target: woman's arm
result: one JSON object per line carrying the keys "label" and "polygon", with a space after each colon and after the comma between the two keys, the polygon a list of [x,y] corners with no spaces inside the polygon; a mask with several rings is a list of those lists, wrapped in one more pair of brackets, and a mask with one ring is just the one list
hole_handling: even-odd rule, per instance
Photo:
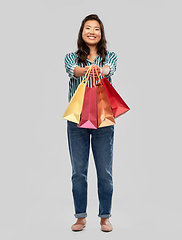
{"label": "woman's arm", "polygon": [[[76,77],[80,77],[85,75],[87,71],[90,66],[82,67],[76,66],[74,69],[74,76]],[[103,66],[105,67],[100,68],[103,75],[105,75],[105,76],[109,74],[111,69],[110,68],[108,65]],[[92,72],[91,73],[92,75]]]}
{"label": "woman's arm", "polygon": [[80,77],[85,75],[87,71],[90,66],[82,67],[76,66],[74,69],[74,76],[76,77]]}
{"label": "woman's arm", "polygon": [[[109,72],[106,76],[112,76],[116,70],[118,59],[117,55],[113,52],[108,52],[106,56],[105,62],[105,66],[106,66],[110,67],[110,71]],[[104,73],[103,74],[104,76]]]}

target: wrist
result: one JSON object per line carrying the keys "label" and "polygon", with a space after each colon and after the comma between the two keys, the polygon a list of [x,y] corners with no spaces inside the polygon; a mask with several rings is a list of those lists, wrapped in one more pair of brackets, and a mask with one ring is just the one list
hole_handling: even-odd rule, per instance
{"label": "wrist", "polygon": [[101,70],[102,74],[106,76],[107,75],[110,73],[110,67],[106,65],[105,66],[101,68]]}

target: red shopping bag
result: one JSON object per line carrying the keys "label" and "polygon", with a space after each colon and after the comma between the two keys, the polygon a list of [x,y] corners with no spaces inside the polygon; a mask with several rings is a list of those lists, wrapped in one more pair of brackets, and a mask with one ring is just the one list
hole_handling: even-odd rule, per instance
{"label": "red shopping bag", "polygon": [[90,88],[91,87],[86,87],[85,93],[82,110],[80,123],[78,127],[85,128],[97,129],[97,91],[96,87]]}
{"label": "red shopping bag", "polygon": [[[102,75],[104,77],[101,80],[103,84],[109,100],[113,113],[113,114],[115,118],[126,112],[130,110],[130,108],[128,106],[121,97],[111,84],[107,78]],[[98,69],[100,72],[99,68]]]}
{"label": "red shopping bag", "polygon": [[95,86],[95,79],[93,76],[92,81],[92,87],[86,87],[83,103],[82,111],[81,114],[81,118],[79,126],[80,128],[84,128],[97,129],[97,90]]}

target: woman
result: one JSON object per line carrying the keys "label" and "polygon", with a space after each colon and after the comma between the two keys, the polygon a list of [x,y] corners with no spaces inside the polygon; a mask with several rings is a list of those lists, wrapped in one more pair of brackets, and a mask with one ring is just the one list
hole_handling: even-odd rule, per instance
{"label": "woman", "polygon": [[[76,123],[67,121],[67,130],[69,149],[72,167],[72,190],[74,202],[76,222],[71,228],[74,231],[81,231],[86,226],[87,208],[87,176],[89,155],[90,143],[90,136],[91,138],[91,144],[97,173],[99,204],[99,213],[101,228],[102,231],[112,231],[113,228],[109,220],[111,213],[111,209],[113,189],[112,171],[113,151],[114,125],[95,129],[78,128]],[[65,68],[70,78],[69,85],[69,91],[68,100],[70,101],[74,93],[87,71],[90,65],[94,64],[98,66],[102,72],[108,79],[111,83],[111,77],[115,72],[118,58],[115,53],[107,51],[106,45],[106,41],[103,24],[97,15],[91,14],[83,20],[79,31],[77,43],[78,51],[67,54],[65,58]],[[87,86],[91,86],[90,79]]]}

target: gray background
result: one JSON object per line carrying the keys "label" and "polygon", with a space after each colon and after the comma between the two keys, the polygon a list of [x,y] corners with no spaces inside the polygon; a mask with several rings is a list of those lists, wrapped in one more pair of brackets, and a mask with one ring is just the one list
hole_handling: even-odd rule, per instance
{"label": "gray background", "polygon": [[[0,238],[4,240],[25,240],[90,239],[96,237],[108,239],[118,239],[135,240],[182,239],[181,148],[181,82],[182,51],[181,20],[181,1],[173,0],[141,0],[101,1],[67,0],[61,1],[55,0],[7,1],[3,0],[0,4],[1,41],[0,50],[1,85],[0,89],[1,119],[0,129],[1,145],[1,165],[0,170],[1,198],[0,211],[1,225]],[[108,234],[101,233],[99,223],[95,168],[91,152],[88,179],[89,183],[88,222],[87,228],[83,232],[74,233],[69,229],[75,220],[71,189],[71,168],[67,145],[66,128],[66,120],[61,118],[67,106],[68,78],[64,68],[64,57],[66,53],[76,50],[76,44],[78,32],[82,19],[90,13],[97,13],[104,23],[109,50],[115,52],[119,59],[117,71],[113,77],[114,86],[132,110],[116,120],[114,154],[114,190],[112,215],[111,221],[114,227],[114,231]]]}

